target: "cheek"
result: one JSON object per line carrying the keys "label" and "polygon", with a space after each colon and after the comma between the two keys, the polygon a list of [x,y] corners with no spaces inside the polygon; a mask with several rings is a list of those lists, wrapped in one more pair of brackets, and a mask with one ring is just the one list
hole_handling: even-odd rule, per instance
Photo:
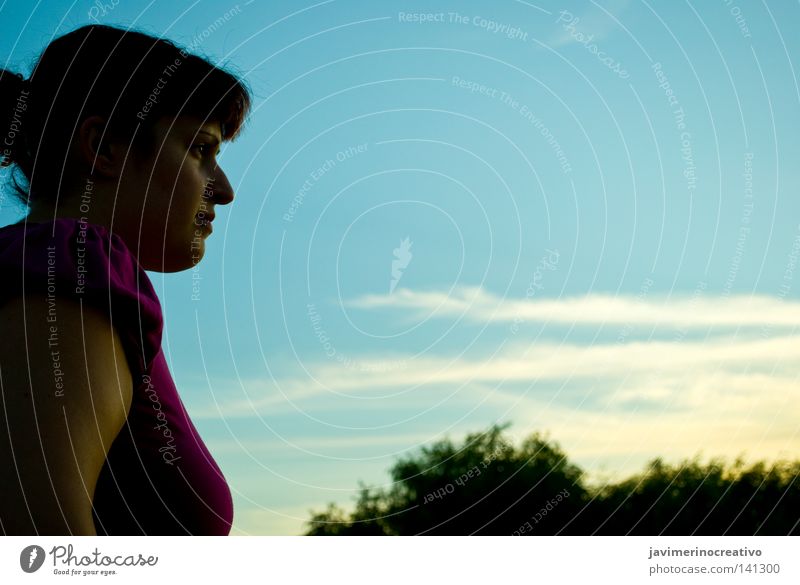
{"label": "cheek", "polygon": [[188,216],[193,219],[198,212],[204,211],[208,211],[209,206],[208,202],[204,196],[207,178],[201,173],[196,170],[182,174],[176,187],[176,198],[180,195],[181,202],[179,204]]}
{"label": "cheek", "polygon": [[163,193],[161,202],[153,204],[154,213],[162,214],[161,217],[167,218],[168,227],[173,231],[178,233],[192,231],[196,228],[196,215],[203,210],[204,202],[202,195],[202,189],[198,192],[193,181],[189,180],[183,180],[180,176],[174,184],[174,188]]}
{"label": "cheek", "polygon": [[151,224],[158,225],[173,224],[175,212],[181,209],[180,193],[181,177],[173,169],[171,173],[165,166],[157,166],[149,180],[147,188],[146,215]]}
{"label": "cheek", "polygon": [[157,185],[157,190],[176,215],[197,209],[202,199],[204,174],[198,167],[197,161],[190,158],[184,159],[184,152],[176,153],[163,161],[163,165],[156,169],[153,180]]}

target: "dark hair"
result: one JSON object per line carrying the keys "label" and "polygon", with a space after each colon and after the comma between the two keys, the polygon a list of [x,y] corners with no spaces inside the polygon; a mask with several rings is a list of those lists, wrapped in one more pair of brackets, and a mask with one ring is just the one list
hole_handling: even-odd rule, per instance
{"label": "dark hair", "polygon": [[[81,122],[90,115],[101,115],[108,121],[104,139],[110,138],[130,140],[135,151],[150,146],[152,127],[160,116],[193,115],[208,121],[220,121],[223,140],[233,140],[238,134],[251,108],[250,91],[242,80],[198,56],[191,54],[170,41],[139,32],[105,25],[88,25],[77,29],[52,41],[39,57],[30,79],[0,68],[0,166],[16,165],[27,180],[27,190],[12,176],[14,194],[25,204],[31,203],[32,189],[48,198],[55,198],[61,181],[68,148]],[[41,169],[34,178],[34,167]]]}

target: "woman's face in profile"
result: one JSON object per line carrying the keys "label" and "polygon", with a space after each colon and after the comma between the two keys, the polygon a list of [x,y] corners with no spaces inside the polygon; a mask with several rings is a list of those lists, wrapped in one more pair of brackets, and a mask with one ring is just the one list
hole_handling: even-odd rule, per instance
{"label": "woman's face in profile", "polygon": [[205,241],[212,231],[212,221],[215,216],[215,206],[233,201],[234,193],[222,169],[217,166],[216,158],[221,140],[220,123],[189,116],[159,117],[152,131],[153,136],[152,149],[144,153],[133,154],[120,185],[125,201],[134,206],[138,201],[140,207],[137,213],[127,205],[129,213],[127,218],[118,217],[115,222],[141,222],[141,226],[126,225],[126,232],[139,235],[133,241],[139,241],[139,261],[144,269],[161,272],[173,272],[191,268],[201,260],[205,251]]}

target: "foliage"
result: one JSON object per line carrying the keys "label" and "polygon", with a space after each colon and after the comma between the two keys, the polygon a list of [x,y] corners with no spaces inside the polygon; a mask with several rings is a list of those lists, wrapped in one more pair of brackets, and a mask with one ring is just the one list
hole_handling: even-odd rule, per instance
{"label": "foliage", "polygon": [[470,433],[458,448],[448,438],[421,449],[419,454],[398,460],[390,471],[393,482],[390,489],[371,488],[361,483],[354,511],[349,514],[331,502],[324,512],[311,512],[308,535],[512,535],[596,534],[679,535],[783,535],[800,533],[800,462],[779,461],[768,467],[763,461],[747,466],[740,457],[729,468],[719,459],[704,465],[697,459],[670,466],[657,457],[641,473],[621,481],[598,486],[587,486],[584,471],[570,462],[558,445],[539,433],[531,434],[517,449],[502,436],[508,424],[494,425],[484,433]]}

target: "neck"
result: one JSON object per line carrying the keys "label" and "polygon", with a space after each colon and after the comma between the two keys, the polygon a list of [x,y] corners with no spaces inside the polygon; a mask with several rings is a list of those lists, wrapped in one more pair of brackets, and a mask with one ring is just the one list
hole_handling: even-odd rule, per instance
{"label": "neck", "polygon": [[65,197],[59,199],[57,206],[52,202],[45,199],[42,203],[32,204],[28,215],[17,223],[36,223],[47,222],[62,218],[73,218],[82,219],[89,223],[110,227],[111,219],[111,214],[103,207],[102,203],[107,200],[97,188],[96,184],[91,178],[87,178],[85,184],[79,189],[67,190]]}

